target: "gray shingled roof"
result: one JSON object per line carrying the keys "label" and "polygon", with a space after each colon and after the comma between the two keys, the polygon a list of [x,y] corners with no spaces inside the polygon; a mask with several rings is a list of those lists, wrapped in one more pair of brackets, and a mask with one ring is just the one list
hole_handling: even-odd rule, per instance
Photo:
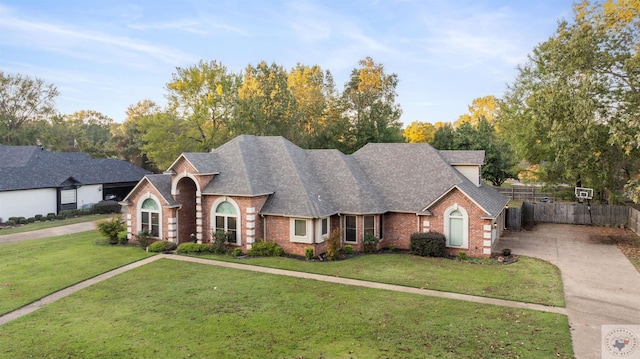
{"label": "gray shingled roof", "polygon": [[84,185],[129,182],[136,182],[150,172],[127,162],[117,159],[93,159],[85,153],[69,152],[60,153],[43,150],[37,146],[6,146],[0,145],[0,191],[4,191],[59,187],[63,182],[72,177],[79,183]]}
{"label": "gray shingled roof", "polygon": [[[492,216],[497,216],[505,205],[504,197],[485,184],[478,187],[457,171],[451,164],[481,164],[484,160],[484,151],[437,151],[427,144],[380,143],[368,144],[352,155],[346,155],[336,150],[303,150],[282,137],[264,137],[241,135],[209,153],[186,153],[182,155],[201,173],[217,173],[203,191],[205,195],[268,196],[261,214],[319,218],[338,213],[349,213],[360,214],[394,212],[420,213],[424,209],[456,186],[468,195]],[[149,180],[170,200],[170,175]]]}
{"label": "gray shingled roof", "polygon": [[176,207],[180,205],[173,197],[171,194],[171,175],[167,174],[153,174],[145,176],[145,177],[158,191],[164,200],[164,203],[160,204],[163,206]]}
{"label": "gray shingled roof", "polygon": [[453,186],[461,182],[460,176],[429,144],[387,143],[369,143],[352,155],[360,164],[368,177],[374,185],[376,193],[381,196],[389,211],[419,213],[428,204],[434,201]]}
{"label": "gray shingled roof", "polygon": [[485,151],[479,150],[440,150],[439,152],[444,159],[451,165],[483,165],[485,158]]}

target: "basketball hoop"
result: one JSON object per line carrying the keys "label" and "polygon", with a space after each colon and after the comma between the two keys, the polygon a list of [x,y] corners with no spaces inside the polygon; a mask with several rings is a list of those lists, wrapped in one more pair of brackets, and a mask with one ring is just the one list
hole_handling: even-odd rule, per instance
{"label": "basketball hoop", "polygon": [[594,192],[593,188],[575,187],[575,195],[581,203],[585,200],[591,200],[593,197],[593,192]]}

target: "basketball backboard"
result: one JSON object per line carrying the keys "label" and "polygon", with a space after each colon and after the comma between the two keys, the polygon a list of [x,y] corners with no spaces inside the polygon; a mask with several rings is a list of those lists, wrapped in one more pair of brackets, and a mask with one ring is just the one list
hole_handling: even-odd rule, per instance
{"label": "basketball backboard", "polygon": [[591,188],[577,187],[575,187],[575,195],[579,200],[589,199],[589,200],[593,198],[593,189]]}

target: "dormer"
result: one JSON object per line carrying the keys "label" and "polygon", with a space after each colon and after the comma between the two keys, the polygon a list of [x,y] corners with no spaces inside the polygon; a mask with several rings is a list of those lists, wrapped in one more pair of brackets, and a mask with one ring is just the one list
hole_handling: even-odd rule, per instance
{"label": "dormer", "polygon": [[454,168],[465,177],[477,186],[480,186],[481,180],[481,167],[484,163],[485,151],[481,150],[449,150],[445,151],[439,151],[442,157]]}

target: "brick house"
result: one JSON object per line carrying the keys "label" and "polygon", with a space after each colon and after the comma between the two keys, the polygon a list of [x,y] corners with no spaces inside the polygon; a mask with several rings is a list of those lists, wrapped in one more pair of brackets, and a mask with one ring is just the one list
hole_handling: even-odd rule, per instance
{"label": "brick house", "polygon": [[340,230],[343,243],[352,245],[355,250],[363,250],[362,240],[367,233],[380,238],[380,248],[392,245],[399,249],[408,249],[410,234],[417,232],[436,231],[446,235],[448,252],[454,255],[461,250],[474,257],[489,256],[504,227],[504,210],[508,199],[480,180],[480,168],[484,161],[484,151],[437,151],[428,144],[370,143],[350,156],[335,150],[303,150],[282,137],[264,137],[241,135],[209,153],[182,153],[164,173],[145,176],[122,202],[130,238],[145,228],[155,237],[179,243],[193,241],[208,243],[216,231],[231,232],[231,243],[246,252],[258,238],[276,241],[288,254],[304,255],[306,248],[313,248],[316,255],[325,251],[325,239],[335,228]]}

